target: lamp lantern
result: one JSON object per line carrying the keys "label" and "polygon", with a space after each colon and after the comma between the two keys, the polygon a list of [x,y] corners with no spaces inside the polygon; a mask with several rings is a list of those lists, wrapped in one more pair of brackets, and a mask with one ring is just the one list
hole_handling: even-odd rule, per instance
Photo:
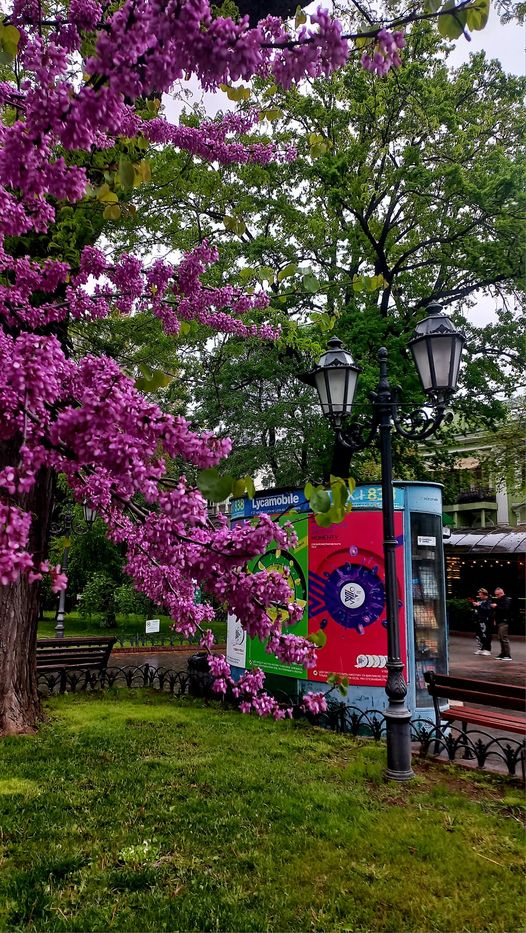
{"label": "lamp lantern", "polygon": [[465,335],[456,330],[450,318],[443,314],[441,306],[433,301],[427,308],[429,315],[416,326],[414,337],[409,343],[424,392],[429,395],[446,398],[456,391],[462,350],[466,340]]}
{"label": "lamp lantern", "polygon": [[315,368],[311,371],[298,376],[299,380],[308,385],[315,387],[318,393],[323,414],[336,426],[341,426],[344,419],[350,415],[352,408],[358,375],[362,369],[355,364],[350,353],[344,349],[342,341],[334,335],[328,342],[327,348],[320,358]]}
{"label": "lamp lantern", "polygon": [[83,513],[84,519],[86,523],[89,527],[92,527],[97,515],[96,509],[90,506],[87,501],[83,501]]}

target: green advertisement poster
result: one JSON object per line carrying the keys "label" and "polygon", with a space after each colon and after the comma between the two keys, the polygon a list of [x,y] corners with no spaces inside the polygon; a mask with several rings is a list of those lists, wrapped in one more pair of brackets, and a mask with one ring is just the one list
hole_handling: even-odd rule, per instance
{"label": "green advertisement poster", "polygon": [[[281,516],[279,520],[280,525],[291,522],[298,538],[298,545],[292,550],[271,548],[260,558],[250,564],[250,569],[254,572],[263,569],[283,572],[283,567],[289,570],[287,579],[291,587],[291,598],[304,603],[303,617],[294,625],[283,629],[283,633],[308,637],[308,594],[307,590],[308,568],[308,515],[291,512]],[[267,673],[273,673],[301,679],[307,679],[307,671],[300,665],[294,663],[286,664],[280,661],[272,654],[268,654],[265,649],[266,645],[258,639],[248,639],[246,659],[246,668],[258,667]]]}

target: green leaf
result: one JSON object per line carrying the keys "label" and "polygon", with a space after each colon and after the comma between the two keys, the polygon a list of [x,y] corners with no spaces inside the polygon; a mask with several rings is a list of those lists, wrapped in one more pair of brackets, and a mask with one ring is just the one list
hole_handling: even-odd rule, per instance
{"label": "green leaf", "polygon": [[312,633],[308,636],[308,640],[319,648],[323,648],[327,642],[327,637],[324,631],[320,630]]}
{"label": "green leaf", "polygon": [[121,156],[119,164],[119,179],[124,189],[130,190],[134,187],[135,173],[135,169],[133,164],[130,159],[125,156]]}
{"label": "green leaf", "polygon": [[100,202],[109,204],[118,202],[118,197],[116,193],[110,190],[109,185],[105,182],[97,191],[97,197]]}
{"label": "green leaf", "polygon": [[428,13],[433,13],[437,12],[440,7],[441,0],[424,0],[424,11]]}
{"label": "green leaf", "polygon": [[260,111],[259,118],[260,122],[266,119],[271,122],[279,119],[283,117],[283,111],[278,107],[273,107]]}
{"label": "green leaf", "polygon": [[490,0],[473,0],[475,1],[466,8],[466,18],[468,28],[474,31],[483,29],[486,25],[488,21],[490,10]]}
{"label": "green leaf", "polygon": [[328,514],[321,513],[317,513],[315,516],[315,520],[316,524],[320,527],[326,528],[330,527],[333,523],[331,516]]}
{"label": "green leaf", "polygon": [[117,204],[107,204],[103,212],[103,219],[115,220],[114,221],[119,219],[121,215],[121,207]]}
{"label": "green leaf", "polygon": [[319,486],[312,494],[310,498],[310,504],[313,511],[321,513],[327,513],[331,506],[331,501],[328,491]]}
{"label": "green leaf", "polygon": [[294,276],[297,270],[297,263],[292,262],[286,265],[278,274],[278,281],[280,282],[287,278]]}
{"label": "green leaf", "polygon": [[226,215],[223,218],[225,229],[238,235],[240,235],[244,233],[246,229],[246,225],[242,218],[237,215],[232,216]]}
{"label": "green leaf", "polygon": [[151,371],[151,376],[143,376],[138,378],[135,383],[139,391],[149,392],[153,392],[157,391],[161,388],[166,388],[171,382],[173,377],[160,370]]}
{"label": "green leaf", "polygon": [[307,16],[300,5],[298,5],[295,12],[295,18],[294,22],[295,24],[295,28],[298,29],[299,27],[307,22]]}
{"label": "green leaf", "polygon": [[267,281],[270,285],[274,280],[274,271],[271,267],[267,266],[261,266],[257,271],[258,279],[262,282]]}
{"label": "green leaf", "polygon": [[15,58],[17,54],[20,37],[20,32],[14,25],[8,25],[2,29],[0,39],[2,46],[5,51],[11,58],[11,60]]}
{"label": "green leaf", "polygon": [[325,142],[320,142],[310,146],[310,156],[313,158],[318,158],[326,154],[328,148]]}
{"label": "green leaf", "polygon": [[302,279],[302,283],[304,290],[308,293],[313,294],[317,292],[320,287],[320,283],[316,275],[312,273],[306,273]]}
{"label": "green leaf", "polygon": [[233,481],[232,494],[235,498],[240,498],[246,493],[249,499],[253,499],[255,494],[255,488],[253,480],[249,475]]}
{"label": "green leaf", "polygon": [[[461,10],[450,13],[446,13],[438,17],[438,31],[444,38],[455,39],[459,38],[463,33],[466,25],[467,17],[465,10]],[[442,11],[450,10],[455,7],[455,0],[450,0],[442,7]]]}
{"label": "green leaf", "polygon": [[255,485],[252,477],[247,475],[244,478],[247,495],[249,499],[253,499],[255,496]]}
{"label": "green leaf", "polygon": [[362,291],[364,287],[364,276],[354,275],[352,283],[353,291],[357,293]]}
{"label": "green leaf", "polygon": [[243,100],[247,100],[250,98],[251,94],[250,88],[242,86],[236,87],[223,84],[220,84],[220,88],[225,92],[229,100],[238,102]]}
{"label": "green leaf", "polygon": [[348,497],[348,491],[345,482],[341,481],[333,485],[331,482],[331,487],[333,502],[334,511],[339,514],[339,512],[345,509],[345,505]]}
{"label": "green leaf", "polygon": [[304,488],[304,494],[307,500],[311,500],[310,499],[314,491],[314,486],[309,482],[307,482]]}
{"label": "green leaf", "polygon": [[222,502],[232,493],[233,483],[233,478],[230,476],[220,476],[216,468],[211,468],[200,471],[197,478],[197,486],[206,499],[213,502]]}

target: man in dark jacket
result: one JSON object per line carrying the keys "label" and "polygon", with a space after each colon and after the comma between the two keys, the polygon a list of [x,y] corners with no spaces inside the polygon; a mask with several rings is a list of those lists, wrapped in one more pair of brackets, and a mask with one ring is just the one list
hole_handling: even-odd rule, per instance
{"label": "man in dark jacket", "polygon": [[494,599],[491,605],[495,613],[495,619],[497,627],[497,634],[500,641],[501,649],[500,653],[495,660],[504,661],[511,661],[510,644],[508,635],[512,601],[510,597],[506,596],[502,587],[496,587],[494,594]]}
{"label": "man in dark jacket", "polygon": [[486,656],[491,656],[491,650],[492,629],[493,617],[493,610],[488,591],[484,588],[480,588],[477,593],[477,599],[473,603],[476,615],[476,638],[478,645],[475,654]]}

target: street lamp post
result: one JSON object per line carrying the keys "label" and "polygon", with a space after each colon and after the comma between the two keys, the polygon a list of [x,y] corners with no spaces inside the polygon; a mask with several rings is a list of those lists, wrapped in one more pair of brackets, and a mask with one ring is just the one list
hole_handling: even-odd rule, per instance
{"label": "street lamp post", "polygon": [[[63,573],[67,574],[70,544],[70,539],[73,532],[78,535],[86,534],[91,528],[96,517],[96,510],[92,508],[85,502],[83,504],[84,526],[75,523],[73,513],[68,507],[62,517],[62,521],[52,526],[51,530],[53,534],[63,534],[65,539],[61,569]],[[66,595],[66,589],[62,589],[59,594],[59,602],[56,619],[55,634],[56,638],[64,638],[64,632],[65,605]]]}
{"label": "street lamp post", "polygon": [[406,705],[407,688],[400,651],[398,612],[398,592],[396,572],[392,456],[391,436],[393,429],[401,436],[414,441],[422,441],[434,434],[446,416],[448,400],[456,390],[461,354],[465,338],[442,312],[441,306],[434,303],[428,306],[428,316],[417,326],[414,337],[409,343],[424,391],[430,400],[430,406],[424,406],[408,413],[399,408],[399,388],[390,384],[388,376],[388,350],[382,347],[378,352],[380,374],[376,391],[371,393],[372,415],[368,420],[358,420],[345,427],[344,422],[351,414],[355,389],[360,371],[338,337],[330,338],[326,352],[312,372],[298,376],[301,381],[317,389],[323,413],[333,425],[336,435],[331,471],[336,476],[348,476],[351,455],[369,446],[378,434],[381,462],[383,529],[383,543],[385,571],[387,639],[387,676],[386,691],[388,702],[385,712],[387,735],[387,778],[403,781],[412,778],[410,724],[411,714]]}

